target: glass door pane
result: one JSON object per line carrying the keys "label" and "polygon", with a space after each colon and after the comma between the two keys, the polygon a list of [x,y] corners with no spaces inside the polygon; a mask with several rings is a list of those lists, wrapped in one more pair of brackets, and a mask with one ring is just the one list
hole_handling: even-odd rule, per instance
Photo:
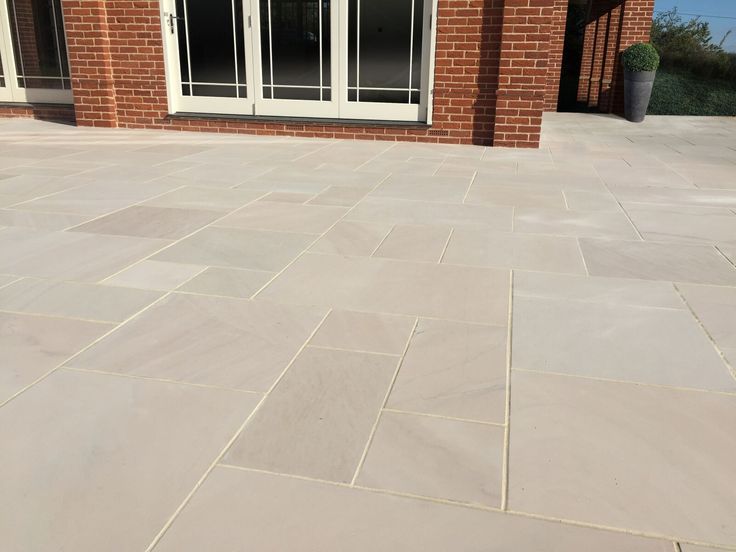
{"label": "glass door pane", "polygon": [[350,114],[364,118],[389,118],[418,120],[421,109],[426,102],[425,67],[430,35],[428,31],[430,0],[347,0],[347,104],[341,105],[341,114]]}
{"label": "glass door pane", "polygon": [[70,90],[71,86],[60,0],[7,0],[7,9],[11,43],[14,56],[16,81],[11,85],[26,89],[55,90]]}
{"label": "glass door pane", "polygon": [[329,1],[315,0],[265,0],[260,6],[261,56],[264,98],[304,100],[329,100],[331,95],[330,76],[330,24]]}
{"label": "glass door pane", "polygon": [[333,72],[333,44],[336,48],[337,22],[333,9],[335,2],[330,0],[258,0],[259,22],[258,29],[260,53],[261,102],[257,102],[256,112],[260,114],[302,116],[337,116],[337,101],[333,102],[333,83],[335,79]]}
{"label": "glass door pane", "polygon": [[245,63],[245,54],[242,0],[177,0],[177,11],[179,62],[181,76],[182,94],[189,96],[209,96],[235,98],[247,97]]}
{"label": "glass door pane", "polygon": [[169,47],[176,51],[175,62],[178,67],[175,86],[178,98],[177,105],[179,111],[194,111],[216,113],[252,113],[252,103],[249,99],[248,57],[250,49],[246,44],[247,38],[244,9],[248,10],[248,2],[241,0],[174,0],[171,12],[165,13]]}

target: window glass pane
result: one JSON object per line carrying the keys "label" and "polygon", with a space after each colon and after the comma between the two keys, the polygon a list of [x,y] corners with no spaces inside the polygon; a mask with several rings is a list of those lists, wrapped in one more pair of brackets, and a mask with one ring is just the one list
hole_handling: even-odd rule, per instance
{"label": "window glass pane", "polygon": [[29,88],[70,88],[68,66],[60,0],[6,0],[10,21],[11,35],[19,86]]}
{"label": "window glass pane", "polygon": [[[190,91],[193,96],[244,97],[244,87],[235,85],[246,83],[245,66],[245,46],[244,42],[242,0],[177,0],[177,29],[179,48],[179,59],[182,83],[192,84]],[[215,86],[219,84],[227,84],[233,86]]]}
{"label": "window glass pane", "polygon": [[372,90],[360,89],[360,102],[374,102],[397,103],[408,103],[409,91],[407,90]]}
{"label": "window glass pane", "polygon": [[318,87],[315,88],[287,87],[274,86],[273,89],[274,99],[314,100],[320,100],[320,91]]}
{"label": "window glass pane", "polygon": [[5,87],[4,71],[3,66],[3,61],[1,51],[0,54],[0,87]]}
{"label": "window glass pane", "polygon": [[330,51],[329,44],[330,14],[330,0],[262,0],[260,6],[261,42],[263,80],[264,84],[274,84],[273,97],[279,99],[320,99],[320,85],[329,86]]}
{"label": "window glass pane", "polygon": [[[372,101],[396,103],[418,103],[418,94],[411,94],[410,87],[419,88],[421,84],[422,38],[424,0],[348,0],[348,86],[358,88],[355,94],[349,94],[349,101]],[[390,90],[366,90],[366,88],[377,88]]]}

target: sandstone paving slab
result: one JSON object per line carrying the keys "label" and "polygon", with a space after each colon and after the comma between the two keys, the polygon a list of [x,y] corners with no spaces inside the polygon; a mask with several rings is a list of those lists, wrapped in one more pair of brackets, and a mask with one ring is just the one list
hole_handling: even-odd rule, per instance
{"label": "sandstone paving slab", "polygon": [[736,422],[736,396],[678,390],[515,371],[512,378],[512,387],[509,474],[509,507],[513,510],[670,536],[686,540],[732,546],[736,539],[736,521],[732,513],[736,504],[736,476],[732,461],[736,446],[731,429]]}
{"label": "sandstone paving slab", "polygon": [[730,263],[713,247],[701,245],[669,244],[629,241],[583,239],[579,241],[589,273],[594,276],[600,276],[721,285],[736,286],[736,267]]}
{"label": "sandstone paving slab", "polygon": [[0,460],[4,481],[0,501],[0,528],[4,552],[26,552],[32,550],[107,550],[111,551],[144,550],[169,518],[257,404],[257,395],[66,370],[62,369],[3,407],[0,413],[0,436],[5,444]]}
{"label": "sandstone paving slab", "polygon": [[281,552],[297,542],[302,550],[350,550],[356,552],[380,550],[401,550],[407,552],[462,550],[468,552],[505,552],[509,550],[545,550],[551,552],[568,552],[572,550],[595,550],[599,552],[671,552],[673,543],[622,534],[424,501],[272,475],[217,467],[205,482],[157,546],[157,552],[193,552],[205,549],[215,552],[236,550],[246,540],[263,552]]}
{"label": "sandstone paving slab", "polygon": [[415,324],[415,319],[411,317],[336,310],[332,310],[310,341],[310,345],[333,348],[398,355],[402,354]]}
{"label": "sandstone paving slab", "polygon": [[171,242],[163,240],[123,236],[112,236],[71,232],[54,232],[17,228],[0,229],[0,250],[3,254],[0,258],[0,272],[40,278],[89,282],[95,282],[111,275],[159,250]]}
{"label": "sandstone paving slab", "polygon": [[140,205],[127,208],[75,227],[74,230],[80,232],[133,236],[174,240],[179,239],[195,231],[212,222],[222,215],[218,212],[195,209],[165,208]]}
{"label": "sandstone paving slab", "polygon": [[700,321],[705,327],[709,334],[718,345],[725,348],[736,348],[736,287],[701,286],[697,285],[679,284],[678,288]]}
{"label": "sandstone paving slab", "polygon": [[249,229],[208,227],[176,243],[153,256],[151,260],[198,265],[210,265],[228,268],[237,268],[276,272],[282,269],[292,261],[314,241],[314,236],[299,233],[273,232]]}
{"label": "sandstone paving slab", "polygon": [[358,256],[370,256],[379,246],[392,229],[391,224],[350,221],[340,221],[323,236],[310,248],[310,252],[330,254]]}
{"label": "sandstone paving slab", "polygon": [[64,317],[106,322],[122,322],[160,297],[161,293],[157,292],[83,283],[63,282],[25,278],[0,289],[0,310],[57,317]]}
{"label": "sandstone paving slab", "polygon": [[736,381],[694,318],[687,310],[664,309],[522,297],[514,297],[513,326],[512,367],[545,372],[560,373],[671,386],[736,392]]}
{"label": "sandstone paving slab", "polygon": [[152,307],[71,361],[73,367],[261,392],[267,391],[317,326],[326,313],[325,309],[282,305],[227,298],[173,294]]}
{"label": "sandstone paving slab", "polygon": [[347,483],[351,481],[357,468],[397,366],[398,359],[391,356],[348,351],[329,350],[307,347],[297,358],[222,461],[235,465]]}
{"label": "sandstone paving slab", "polygon": [[622,278],[591,277],[585,276],[534,272],[515,270],[514,275],[514,296],[532,297],[611,304],[678,309],[687,308],[670,282],[659,282]]}
{"label": "sandstone paving slab", "polygon": [[298,259],[260,293],[255,298],[291,304],[317,305],[349,310],[441,318],[463,321],[505,325],[508,317],[508,296],[509,272],[504,270],[388,260],[375,258],[344,257],[333,255],[319,255],[307,253]]}
{"label": "sandstone paving slab", "polygon": [[514,213],[514,232],[520,232],[580,237],[592,237],[616,239],[636,239],[637,235],[633,226],[622,212],[589,211],[577,211],[529,208],[517,208]]}
{"label": "sandstone paving slab", "polygon": [[453,232],[442,260],[443,263],[475,266],[496,267],[583,274],[587,272],[586,271],[576,238],[571,237],[523,234],[514,232],[510,233],[492,232],[471,228],[458,228]]}
{"label": "sandstone paving slab", "polygon": [[178,291],[190,292],[199,294],[243,298],[249,298],[253,295],[275,276],[275,273],[265,271],[215,267],[209,267],[177,288]]}
{"label": "sandstone paving slab", "polygon": [[78,352],[112,329],[115,325],[94,322],[11,313],[0,312],[0,401],[4,401]]}
{"label": "sandstone paving slab", "polygon": [[450,227],[439,225],[396,225],[375,252],[374,256],[378,257],[414,261],[439,262],[444,252],[451,231]]}
{"label": "sandstone paving slab", "polygon": [[434,320],[421,319],[411,340],[387,403],[387,407],[396,409],[450,417],[501,423],[505,422],[507,355],[507,329],[503,327]]}
{"label": "sandstone paving slab", "polygon": [[173,290],[203,271],[205,267],[197,265],[178,263],[173,263],[151,260],[144,260],[106,279],[105,284],[132,288],[156,290]]}
{"label": "sandstone paving slab", "polygon": [[356,483],[362,486],[387,489],[411,494],[500,507],[504,434],[503,427],[405,413],[383,412]]}

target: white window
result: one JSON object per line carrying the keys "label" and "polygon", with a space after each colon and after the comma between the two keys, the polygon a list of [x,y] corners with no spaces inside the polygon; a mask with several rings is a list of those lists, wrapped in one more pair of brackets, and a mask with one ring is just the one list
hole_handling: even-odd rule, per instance
{"label": "white window", "polygon": [[436,0],[165,0],[162,4],[163,30],[165,35],[170,112],[176,112],[409,121],[428,121],[434,38],[431,24]]}
{"label": "white window", "polygon": [[0,0],[0,101],[51,103],[72,103],[72,93],[60,0]]}

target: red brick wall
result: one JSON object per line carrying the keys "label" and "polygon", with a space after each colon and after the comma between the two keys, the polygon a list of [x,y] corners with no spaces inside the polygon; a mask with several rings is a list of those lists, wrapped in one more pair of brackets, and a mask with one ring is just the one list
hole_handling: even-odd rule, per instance
{"label": "red brick wall", "polygon": [[493,145],[508,147],[538,147],[547,86],[547,73],[554,0],[505,0],[500,58],[499,82],[496,105],[496,116]]}
{"label": "red brick wall", "polygon": [[620,113],[623,111],[623,71],[620,59],[621,52],[635,42],[649,42],[654,5],[654,0],[593,0],[586,27],[583,57],[578,92],[578,100],[600,111]]}
{"label": "red brick wall", "polygon": [[[338,124],[296,124],[237,120],[221,118],[195,119],[169,118],[158,2],[149,0],[62,0],[66,21],[78,124],[146,128],[199,130],[259,134],[423,141],[435,142],[491,144],[493,136],[501,29],[503,13],[503,0],[440,0],[438,8],[434,111],[432,129],[414,129]],[[94,89],[105,91],[99,104]]]}
{"label": "red brick wall", "polygon": [[[87,126],[114,127],[118,126],[118,108],[115,100],[117,84],[113,72],[114,57],[111,46],[107,6],[113,3],[103,0],[62,0],[70,70],[77,124]],[[129,2],[132,10],[140,2]]]}
{"label": "red brick wall", "polygon": [[545,111],[556,111],[558,102],[565,36],[566,31],[567,13],[569,0],[554,0],[553,10],[550,35],[550,45],[548,61],[548,65],[547,84],[545,96]]}
{"label": "red brick wall", "polygon": [[71,123],[75,122],[75,115],[73,106],[69,105],[35,105],[19,104],[15,105],[9,104],[4,104],[0,106],[0,118],[33,118],[43,120]]}

